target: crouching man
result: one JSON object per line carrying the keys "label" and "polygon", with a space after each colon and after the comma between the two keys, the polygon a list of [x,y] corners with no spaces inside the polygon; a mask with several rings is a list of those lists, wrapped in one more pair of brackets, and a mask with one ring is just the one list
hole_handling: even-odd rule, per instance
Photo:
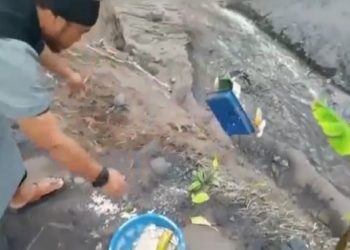
{"label": "crouching man", "polygon": [[106,194],[113,197],[120,196],[125,192],[126,186],[125,178],[117,171],[113,169],[106,169],[88,155],[86,151],[76,142],[62,132],[55,117],[50,111],[51,96],[53,87],[51,80],[43,73],[45,68],[59,76],[67,83],[67,87],[76,92],[85,91],[85,83],[80,74],[72,70],[56,53],[69,47],[75,42],[95,24],[98,16],[100,3],[96,0],[40,0],[36,2],[32,0],[1,0],[0,5],[0,218],[8,206],[14,209],[20,209],[33,202],[38,201],[42,197],[61,189],[64,185],[63,180],[58,178],[46,178],[36,183],[31,183],[26,180],[26,174],[19,150],[12,136],[9,120],[16,120],[22,132],[38,147],[47,151],[51,157],[72,173],[82,176],[91,183],[94,187],[99,188]]}

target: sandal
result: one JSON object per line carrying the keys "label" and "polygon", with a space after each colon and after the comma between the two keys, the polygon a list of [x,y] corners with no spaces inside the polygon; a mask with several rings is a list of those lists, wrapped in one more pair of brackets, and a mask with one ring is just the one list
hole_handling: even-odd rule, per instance
{"label": "sandal", "polygon": [[33,189],[31,197],[25,201],[16,201],[15,197],[12,201],[11,200],[10,207],[11,209],[18,210],[23,208],[30,204],[32,204],[46,197],[55,193],[60,190],[62,190],[64,186],[64,182],[62,178],[46,178],[36,183],[32,184]]}

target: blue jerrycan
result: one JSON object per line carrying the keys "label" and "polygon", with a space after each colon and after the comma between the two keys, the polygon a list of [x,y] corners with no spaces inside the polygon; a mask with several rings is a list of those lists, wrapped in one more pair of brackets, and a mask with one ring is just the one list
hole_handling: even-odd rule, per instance
{"label": "blue jerrycan", "polygon": [[241,105],[238,99],[230,88],[211,93],[207,97],[206,101],[208,105],[223,129],[229,136],[238,135],[247,135],[255,133],[255,129],[250,120],[248,116]]}

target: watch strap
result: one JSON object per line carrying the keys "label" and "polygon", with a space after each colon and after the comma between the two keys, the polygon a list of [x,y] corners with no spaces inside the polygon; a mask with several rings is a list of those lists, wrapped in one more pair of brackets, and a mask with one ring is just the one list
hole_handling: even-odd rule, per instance
{"label": "watch strap", "polygon": [[107,183],[109,179],[109,172],[107,168],[102,168],[101,172],[100,173],[95,180],[95,181],[92,182],[92,186],[96,188],[101,187],[103,187],[106,183],[107,185]]}

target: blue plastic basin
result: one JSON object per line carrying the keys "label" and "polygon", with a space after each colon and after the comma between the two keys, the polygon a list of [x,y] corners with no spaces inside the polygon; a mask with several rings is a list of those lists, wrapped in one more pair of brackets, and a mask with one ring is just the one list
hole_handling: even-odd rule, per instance
{"label": "blue plastic basin", "polygon": [[186,246],[184,237],[181,229],[172,221],[166,217],[158,214],[150,213],[138,215],[130,219],[123,224],[114,234],[112,238],[109,246],[109,250],[133,250],[133,245],[139,238],[143,232],[146,227],[152,224],[157,225],[155,226],[166,228],[173,231],[178,240],[177,250],[186,250]]}

